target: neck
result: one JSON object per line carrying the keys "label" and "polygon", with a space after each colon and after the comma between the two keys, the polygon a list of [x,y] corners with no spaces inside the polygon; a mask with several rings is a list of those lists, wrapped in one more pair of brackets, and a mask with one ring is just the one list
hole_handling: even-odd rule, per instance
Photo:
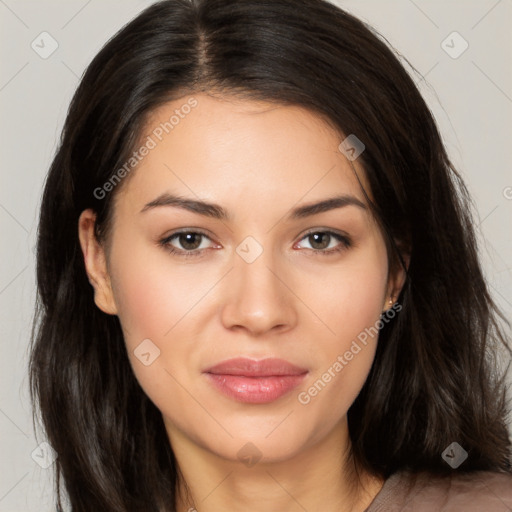
{"label": "neck", "polygon": [[220,510],[229,510],[233,512],[290,512],[300,510],[321,510],[327,512],[364,512],[384,483],[381,479],[361,470],[357,471],[354,461],[350,454],[350,445],[347,425],[346,421],[325,438],[290,458],[278,461],[258,462],[250,467],[239,460],[228,460],[196,444],[182,433],[167,424],[167,428],[179,468],[180,480],[177,489],[176,512],[212,512]]}

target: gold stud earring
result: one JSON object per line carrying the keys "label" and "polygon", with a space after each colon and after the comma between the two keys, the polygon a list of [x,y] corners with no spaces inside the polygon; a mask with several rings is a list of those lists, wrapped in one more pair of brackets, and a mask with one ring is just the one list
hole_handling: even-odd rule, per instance
{"label": "gold stud earring", "polygon": [[390,307],[390,308],[387,308],[383,309],[382,313],[384,313],[390,309],[392,305],[393,304],[393,300],[391,297],[388,302],[388,303]]}

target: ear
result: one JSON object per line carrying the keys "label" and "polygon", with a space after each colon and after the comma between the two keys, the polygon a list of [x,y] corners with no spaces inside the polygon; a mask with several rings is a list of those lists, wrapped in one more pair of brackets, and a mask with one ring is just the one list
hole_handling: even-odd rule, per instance
{"label": "ear", "polygon": [[410,258],[410,251],[409,247],[395,241],[397,248],[399,251],[403,261],[405,268],[399,260],[398,264],[393,268],[390,268],[389,278],[388,279],[387,294],[385,298],[385,303],[383,309],[384,312],[393,307],[397,300],[407,279],[407,269],[409,268]]}
{"label": "ear", "polygon": [[79,239],[84,259],[85,269],[90,282],[94,289],[94,300],[97,307],[107,314],[113,315],[117,314],[117,308],[115,304],[110,277],[108,273],[104,248],[98,241],[94,231],[96,219],[96,215],[92,209],[87,209],[82,212],[79,218],[78,225]]}

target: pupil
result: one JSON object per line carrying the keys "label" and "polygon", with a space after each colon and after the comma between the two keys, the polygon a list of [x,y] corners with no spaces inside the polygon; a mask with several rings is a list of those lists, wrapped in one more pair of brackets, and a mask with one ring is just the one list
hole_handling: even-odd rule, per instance
{"label": "pupil", "polygon": [[[329,236],[331,236],[326,233],[316,233],[309,236],[314,239],[313,243],[310,242],[313,247],[317,249],[322,249],[327,247],[329,242],[325,243],[319,242],[318,239],[322,239],[324,236],[327,241],[329,237]],[[320,243],[321,247],[315,247],[315,243],[316,244]]]}
{"label": "pupil", "polygon": [[[184,248],[189,249],[195,249],[199,247],[200,243],[197,243],[201,235],[191,233],[187,234],[180,235],[180,242]],[[194,238],[197,238],[196,243],[193,242]]]}

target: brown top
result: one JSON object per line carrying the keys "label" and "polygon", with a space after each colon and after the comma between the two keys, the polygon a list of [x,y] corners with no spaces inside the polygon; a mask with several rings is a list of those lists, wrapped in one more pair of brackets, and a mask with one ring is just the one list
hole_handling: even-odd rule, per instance
{"label": "brown top", "polygon": [[423,473],[412,473],[403,471],[392,474],[385,482],[383,486],[365,512],[508,512],[512,512],[512,474],[484,471],[480,471],[463,474],[454,473],[446,477],[436,477]]}

